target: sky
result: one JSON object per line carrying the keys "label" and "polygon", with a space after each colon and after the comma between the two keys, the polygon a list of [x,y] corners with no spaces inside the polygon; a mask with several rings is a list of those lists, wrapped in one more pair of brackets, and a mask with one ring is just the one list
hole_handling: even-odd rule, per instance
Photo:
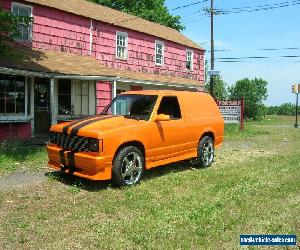
{"label": "sky", "polygon": [[[242,13],[232,13],[215,16],[214,23],[214,30],[215,50],[226,50],[224,51],[215,51],[215,58],[250,57],[256,56],[263,57],[270,57],[263,59],[240,59],[239,62],[215,62],[215,69],[219,70],[224,81],[229,85],[234,84],[236,81],[246,77],[251,78],[262,78],[268,82],[268,98],[266,102],[267,106],[276,105],[289,102],[295,103],[296,98],[292,91],[292,84],[296,83],[300,84],[300,0],[214,0],[215,9],[238,10],[233,8],[250,7],[254,7],[249,9],[258,9],[257,6],[267,5],[274,6],[283,3],[293,4],[295,5],[281,8]],[[166,4],[171,14],[182,16],[182,22],[186,27],[183,33],[206,49],[206,60],[210,60],[210,18],[203,14],[203,8],[210,7],[210,1],[174,10],[174,8],[199,2],[202,0],[166,0]],[[285,56],[299,56],[293,58]],[[277,49],[275,50],[262,50],[264,49]],[[298,48],[296,49],[285,49],[287,48]]]}

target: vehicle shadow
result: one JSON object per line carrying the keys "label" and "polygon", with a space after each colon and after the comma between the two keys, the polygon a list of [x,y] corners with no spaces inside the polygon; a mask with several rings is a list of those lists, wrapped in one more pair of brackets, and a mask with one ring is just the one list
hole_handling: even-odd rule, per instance
{"label": "vehicle shadow", "polygon": [[74,187],[88,191],[93,192],[104,190],[110,187],[113,187],[110,181],[94,181],[78,177],[73,175],[58,171],[54,171],[56,172],[48,172],[44,175],[49,178],[53,179],[62,183],[65,185]]}
{"label": "vehicle shadow", "polygon": [[145,172],[143,177],[143,181],[145,181],[160,177],[166,175],[173,173],[180,172],[182,172],[190,169],[193,168],[193,165],[187,160],[183,161],[181,161],[153,168],[146,171]]}
{"label": "vehicle shadow", "polygon": [[[64,173],[59,171],[49,172],[45,173],[46,177],[51,178],[62,183],[66,185],[75,187],[84,190],[91,192],[95,192],[106,189],[110,188],[114,188],[119,189],[116,187],[109,181],[94,181],[86,179],[81,178],[76,176]],[[185,171],[190,169],[194,166],[188,161],[183,161],[161,166],[145,171],[142,182],[146,182],[149,180],[173,173]]]}

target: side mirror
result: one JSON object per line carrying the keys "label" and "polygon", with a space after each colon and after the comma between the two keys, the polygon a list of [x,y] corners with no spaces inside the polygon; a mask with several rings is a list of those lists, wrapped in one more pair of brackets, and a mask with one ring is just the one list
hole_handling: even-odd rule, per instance
{"label": "side mirror", "polygon": [[157,122],[162,121],[170,121],[171,119],[172,118],[168,115],[164,114],[160,114],[156,116],[154,120],[155,121]]}

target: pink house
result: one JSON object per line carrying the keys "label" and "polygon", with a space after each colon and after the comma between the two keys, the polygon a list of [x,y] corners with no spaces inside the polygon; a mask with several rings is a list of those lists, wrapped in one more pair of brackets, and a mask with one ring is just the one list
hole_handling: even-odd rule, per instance
{"label": "pink house", "polygon": [[103,109],[115,96],[124,91],[131,90],[154,89],[173,89],[197,91],[203,90],[204,74],[204,50],[197,44],[173,29],[105,7],[91,3],[85,0],[25,0],[21,1],[1,0],[1,8],[7,11],[11,11],[15,14],[32,16],[35,20],[30,27],[20,26],[21,35],[15,39],[20,45],[15,47],[25,55],[18,59],[0,59],[0,139],[10,138],[29,138],[36,135],[47,133],[51,124],[84,116],[99,114]]}

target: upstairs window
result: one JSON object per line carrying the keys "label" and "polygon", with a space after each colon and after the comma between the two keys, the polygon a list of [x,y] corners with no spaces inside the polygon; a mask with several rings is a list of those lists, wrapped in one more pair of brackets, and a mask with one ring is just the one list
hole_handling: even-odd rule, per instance
{"label": "upstairs window", "polygon": [[[25,16],[32,17],[32,7],[30,6],[18,3],[12,3],[12,13],[17,16]],[[19,23],[19,33],[17,37],[16,38],[17,40],[26,41],[30,41],[31,39],[31,37],[32,25],[27,25],[24,23]]]}
{"label": "upstairs window", "polygon": [[190,71],[194,70],[193,69],[193,51],[191,50],[186,50],[186,68]]}
{"label": "upstairs window", "polygon": [[164,63],[164,43],[159,41],[156,41],[155,44],[155,64],[159,66],[162,66]]}
{"label": "upstairs window", "polygon": [[116,57],[117,59],[121,59],[125,60],[127,59],[127,55],[128,39],[128,34],[123,32],[117,32],[116,47]]}

